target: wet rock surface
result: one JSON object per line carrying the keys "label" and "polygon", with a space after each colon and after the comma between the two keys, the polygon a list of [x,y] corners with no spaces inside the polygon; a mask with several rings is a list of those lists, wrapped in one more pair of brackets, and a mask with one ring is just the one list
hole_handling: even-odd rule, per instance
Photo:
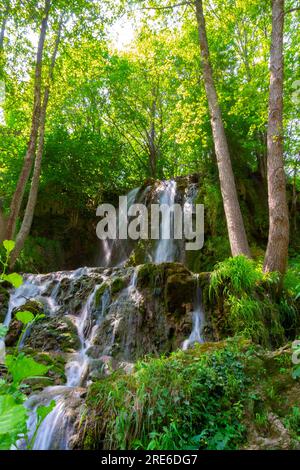
{"label": "wet rock surface", "polygon": [[[151,264],[134,267],[98,268],[83,268],[77,271],[52,273],[45,275],[26,275],[23,286],[11,297],[11,321],[6,340],[7,347],[15,347],[20,336],[23,326],[15,317],[17,311],[28,310],[35,315],[43,313],[43,317],[31,325],[21,346],[22,350],[39,362],[49,366],[49,370],[45,377],[26,381],[31,406],[35,406],[32,402],[32,394],[36,394],[38,403],[50,402],[51,396],[55,397],[56,406],[45,421],[45,426],[56,429],[50,440],[43,429],[38,432],[37,448],[76,448],[76,423],[79,419],[82,401],[82,391],[79,399],[75,392],[79,388],[83,391],[86,386],[119,370],[123,373],[129,374],[133,373],[135,361],[147,355],[157,356],[170,353],[181,347],[183,343],[189,336],[193,327],[193,312],[195,293],[198,288],[198,279],[180,263],[167,263]],[[65,398],[73,390],[76,398],[71,400]]]}

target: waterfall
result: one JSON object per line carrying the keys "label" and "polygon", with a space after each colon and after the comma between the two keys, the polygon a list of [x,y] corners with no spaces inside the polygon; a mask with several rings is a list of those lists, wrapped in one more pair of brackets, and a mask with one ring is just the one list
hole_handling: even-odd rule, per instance
{"label": "waterfall", "polygon": [[[94,330],[91,317],[94,308],[95,294],[100,285],[96,284],[88,297],[77,317],[67,313],[67,317],[71,318],[77,328],[79,340],[81,345],[79,351],[70,354],[65,367],[67,382],[65,386],[56,386],[48,387],[41,392],[30,396],[26,403],[30,413],[28,421],[29,439],[33,437],[36,426],[36,408],[41,405],[47,405],[54,399],[56,403],[54,408],[47,416],[38,430],[34,444],[34,449],[46,450],[51,449],[68,449],[68,443],[72,429],[72,424],[69,416],[69,401],[72,394],[77,388],[86,385],[89,362],[86,352],[92,341]],[[13,310],[33,298],[40,301],[46,309],[49,316],[55,316],[61,307],[56,300],[60,291],[62,280],[69,282],[69,287],[65,293],[65,297],[72,298],[72,287],[74,283],[89,274],[93,274],[93,269],[81,268],[75,271],[54,273],[49,275],[33,275],[25,276],[25,282],[21,287],[12,292],[6,317],[5,324],[9,325]],[[25,444],[21,442],[19,447],[24,448]]]}
{"label": "waterfall", "polygon": [[[176,250],[176,244],[174,238],[174,213],[172,210],[169,217],[162,217],[160,225],[160,238],[157,244],[156,249],[154,255],[154,262],[157,263],[167,262],[171,262],[175,260]],[[165,205],[171,207],[175,203],[176,189],[176,183],[173,179],[172,181],[163,182],[163,187],[162,191],[159,187],[159,205]]]}
{"label": "waterfall", "polygon": [[196,343],[204,343],[203,334],[203,329],[205,325],[205,317],[202,305],[202,300],[201,289],[199,285],[199,278],[197,275],[197,283],[196,294],[194,302],[192,316],[193,324],[192,331],[188,339],[184,341],[181,349],[186,350],[193,346]]}
{"label": "waterfall", "polygon": [[[159,204],[170,209],[175,203],[181,205],[185,214],[193,211],[195,201],[198,191],[198,183],[188,183],[185,187],[179,186],[175,180],[165,180],[158,183],[154,183],[150,186],[146,186],[143,190],[140,188],[136,188],[130,191],[127,195],[127,205],[128,209],[134,204],[139,203],[144,204],[149,211],[151,204]],[[170,215],[160,216],[159,227],[159,235],[157,241],[150,240],[150,243],[142,243],[143,247],[139,246],[139,250],[143,249],[143,257],[140,262],[153,262],[157,263],[168,262],[185,262],[185,243],[184,236],[181,241],[174,238],[174,211],[170,211]],[[107,239],[101,241],[101,254],[97,264],[104,267],[123,266],[137,246],[137,241],[129,239],[125,240],[111,240]],[[119,215],[117,212],[117,226],[118,228]]]}
{"label": "waterfall", "polygon": [[[149,298],[149,308],[145,308],[143,287],[138,287],[138,275],[140,267],[120,267],[129,257],[135,242],[130,240],[106,240],[103,244],[102,268],[82,268],[72,271],[63,271],[42,275],[24,275],[24,282],[21,287],[11,292],[5,325],[10,324],[14,310],[22,306],[32,299],[41,303],[42,309],[50,320],[58,318],[71,320],[76,329],[80,346],[74,351],[66,353],[65,374],[67,383],[48,387],[28,397],[26,404],[29,411],[28,425],[29,431],[29,439],[34,439],[34,449],[72,449],[72,440],[75,430],[75,422],[81,402],[80,396],[97,373],[103,374],[102,366],[117,358],[118,364],[132,364],[136,357],[135,352],[146,349],[146,354],[156,354],[159,350],[163,335],[161,331],[166,332],[165,341],[169,344],[167,316],[161,314],[162,310],[158,310],[159,316],[155,316],[160,304],[159,295]],[[155,190],[150,193],[152,187],[148,186],[142,191],[137,187],[128,194],[128,207],[137,202],[142,202],[147,205],[156,202],[170,207],[176,202],[180,203],[186,212],[192,210],[198,188],[197,184],[190,184],[184,189],[180,189],[175,180],[155,183]],[[149,244],[144,258],[150,257],[157,263],[179,261],[183,249],[179,241],[174,239],[174,212],[170,217],[163,217],[160,221],[160,237],[154,245]],[[188,333],[177,330],[177,341],[175,347],[182,343],[182,349],[186,350],[194,344],[203,342],[204,313],[202,307],[200,285],[197,277],[197,290],[193,301],[192,322],[192,330],[189,337],[183,342]],[[53,399],[55,406],[45,419],[34,436],[37,421],[36,410],[40,405],[48,406]],[[159,342],[152,342],[151,335],[159,327]],[[3,340],[0,344],[0,363],[6,351]],[[24,347],[30,336],[30,330],[27,337],[23,339]],[[20,442],[19,448],[26,448],[26,442]],[[101,288],[101,297],[96,296]],[[173,323],[170,331],[174,330]]]}
{"label": "waterfall", "polygon": [[[98,264],[103,267],[116,266],[120,266],[126,262],[133,248],[132,240],[113,240],[107,239],[101,241],[101,255]],[[137,202],[143,197],[144,193],[140,194],[140,188],[138,187],[130,191],[127,195],[127,208],[130,208],[133,204]]]}

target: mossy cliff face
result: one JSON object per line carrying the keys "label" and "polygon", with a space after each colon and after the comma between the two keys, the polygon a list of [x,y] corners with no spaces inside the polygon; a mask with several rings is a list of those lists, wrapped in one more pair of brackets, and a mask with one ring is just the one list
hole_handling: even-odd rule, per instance
{"label": "mossy cliff face", "polygon": [[5,289],[2,287],[1,286],[0,295],[0,323],[3,323],[5,319],[8,307],[9,301],[9,292]]}
{"label": "mossy cliff face", "polygon": [[[120,360],[133,361],[147,354],[156,354],[167,353],[177,349],[190,334],[192,327],[191,311],[196,289],[196,280],[185,267],[177,263],[164,263],[159,265],[153,264],[142,265],[135,268],[136,284],[133,288],[130,283],[134,272],[131,268],[118,273],[118,277],[112,277],[98,289],[96,297],[99,308],[104,308],[104,318],[99,326],[89,353],[94,358],[104,355],[108,355]],[[103,306],[105,296],[110,298],[107,307]]]}
{"label": "mossy cliff face", "polygon": [[[14,348],[21,334],[22,324],[14,318],[18,310],[30,310],[33,314],[44,313],[44,317],[32,325],[24,341],[24,350],[33,355],[41,354],[50,359],[55,367],[56,358],[59,363],[58,372],[53,376],[55,383],[60,382],[64,376],[61,372],[61,365],[67,363],[69,355],[79,350],[81,346],[78,328],[82,323],[84,334],[89,334],[93,330],[87,353],[89,360],[88,377],[93,380],[98,377],[109,374],[113,370],[120,368],[130,371],[132,363],[146,355],[158,355],[172,352],[181,346],[191,333],[192,327],[192,312],[197,286],[197,279],[189,270],[179,263],[170,263],[154,264],[150,263],[133,268],[101,268],[83,269],[73,273],[63,272],[37,276],[36,281],[39,290],[38,299],[29,299],[12,312],[12,320],[6,339],[6,345]],[[82,320],[83,311],[88,307],[88,317]]]}

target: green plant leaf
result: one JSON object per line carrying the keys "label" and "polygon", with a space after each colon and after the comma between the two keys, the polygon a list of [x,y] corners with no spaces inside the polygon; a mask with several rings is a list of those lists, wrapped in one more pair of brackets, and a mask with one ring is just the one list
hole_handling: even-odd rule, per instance
{"label": "green plant leaf", "polygon": [[4,240],[3,243],[3,245],[8,255],[11,253],[15,246],[15,242],[12,240]]}
{"label": "green plant leaf", "polygon": [[296,366],[296,368],[295,366],[292,372],[292,376],[295,380],[296,379],[300,377],[300,366]]}
{"label": "green plant leaf", "polygon": [[23,405],[17,404],[13,396],[11,395],[2,395],[0,398],[0,436],[8,434],[12,434],[14,437],[22,433],[26,432],[27,409]]}
{"label": "green plant leaf", "polygon": [[0,339],[5,337],[8,330],[8,327],[3,324],[0,324]]}
{"label": "green plant leaf", "polygon": [[7,281],[15,288],[17,288],[21,286],[23,282],[23,279],[21,275],[16,273],[10,273],[12,274],[4,275],[3,274],[2,279]]}
{"label": "green plant leaf", "polygon": [[25,325],[26,325],[33,321],[34,319],[34,315],[29,311],[20,311],[16,313],[15,318],[20,321]]}
{"label": "green plant leaf", "polygon": [[50,368],[46,366],[37,362],[31,357],[27,357],[22,353],[16,356],[6,355],[5,363],[8,369],[8,371],[12,376],[14,384],[19,384],[25,379],[35,377],[44,376]]}

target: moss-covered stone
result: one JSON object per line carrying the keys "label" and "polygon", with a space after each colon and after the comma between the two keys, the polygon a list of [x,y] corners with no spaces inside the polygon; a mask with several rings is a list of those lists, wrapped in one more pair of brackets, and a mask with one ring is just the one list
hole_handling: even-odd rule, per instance
{"label": "moss-covered stone", "polygon": [[111,293],[112,295],[117,293],[126,287],[127,283],[127,281],[126,279],[121,277],[116,277],[118,278],[113,279],[111,284],[110,287]]}
{"label": "moss-covered stone", "polygon": [[10,323],[8,332],[5,339],[6,346],[10,347],[16,345],[19,338],[22,332],[24,326],[21,322],[16,319],[16,313],[23,311],[29,311],[35,316],[43,313],[43,307],[41,303],[35,300],[30,299],[20,306],[14,309],[12,313],[12,319]]}
{"label": "moss-covered stone", "polygon": [[9,302],[9,292],[1,286],[0,287],[0,323],[3,323],[5,319],[7,313]]}
{"label": "moss-covered stone", "polygon": [[56,352],[73,352],[79,349],[80,345],[80,341],[78,337],[77,330],[70,318],[64,317],[55,317],[51,318],[47,317],[33,325],[32,329],[29,336],[25,341],[25,345],[41,352],[49,351]]}

